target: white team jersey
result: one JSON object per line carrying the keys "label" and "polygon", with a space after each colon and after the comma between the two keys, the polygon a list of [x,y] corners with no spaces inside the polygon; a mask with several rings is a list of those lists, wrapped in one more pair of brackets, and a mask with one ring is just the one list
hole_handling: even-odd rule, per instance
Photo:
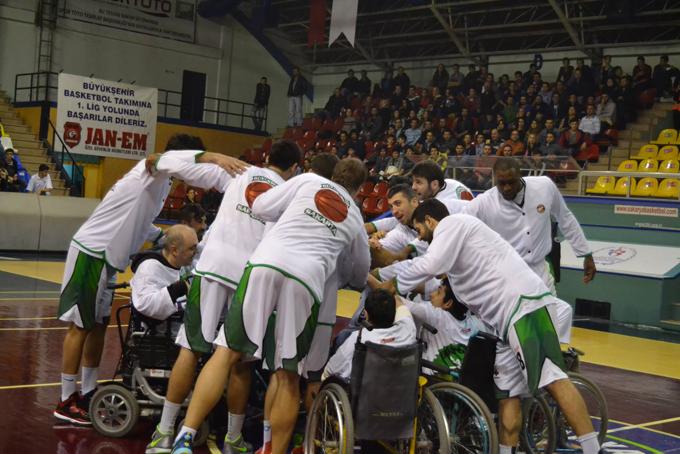
{"label": "white team jersey", "polygon": [[72,245],[86,254],[106,260],[107,264],[120,271],[124,270],[129,262],[129,256],[138,251],[146,240],[157,240],[163,232],[151,223],[160,213],[171,186],[170,176],[184,180],[187,184],[207,189],[214,187],[223,187],[229,175],[218,166],[211,164],[195,164],[195,158],[203,151],[182,150],[165,152],[156,163],[156,169],[152,176],[147,172],[144,159],[113,185],[104,198],[73,237]]}
{"label": "white team jersey", "polygon": [[396,227],[389,231],[387,233],[383,238],[379,240],[380,244],[387,250],[394,253],[400,252],[410,244],[417,239],[417,232],[405,225],[399,223]]}
{"label": "white team jersey", "polygon": [[266,223],[252,214],[251,210],[253,203],[258,196],[285,181],[275,172],[269,169],[252,166],[244,173],[231,181],[225,191],[224,196],[214,222],[211,227],[209,236],[196,267],[196,274],[207,276],[218,280],[229,287],[235,289],[242,275],[249,258],[264,236]]}
{"label": "white team jersey", "polygon": [[[378,344],[387,345],[396,347],[410,345],[416,341],[416,329],[413,317],[406,306],[399,306],[396,311],[394,324],[388,328],[374,329],[370,331],[365,329],[361,329],[361,339],[362,343],[370,342]],[[329,360],[324,370],[322,377],[323,380],[331,376],[338,376],[348,380],[351,376],[352,362],[359,331],[355,331],[348,337]]]}
{"label": "white team jersey", "polygon": [[432,277],[447,274],[450,283],[458,299],[495,330],[495,334],[504,338],[512,314],[520,309],[528,311],[537,309],[552,301],[550,292],[544,283],[529,267],[508,243],[478,219],[465,214],[449,215],[440,221],[434,232],[434,237],[426,254],[411,261],[410,266],[398,272],[397,279],[397,288],[400,293],[405,294]]}
{"label": "white team jersey", "polygon": [[446,204],[447,200],[472,200],[474,197],[471,190],[464,184],[454,179],[445,179],[445,186],[433,197]]}
{"label": "white team jersey", "polygon": [[512,245],[524,260],[534,269],[541,268],[546,257],[552,249],[551,218],[556,220],[561,231],[572,246],[577,256],[584,256],[591,252],[583,231],[572,213],[569,209],[555,184],[547,177],[525,177],[524,203],[522,208],[513,201],[505,200],[495,186],[468,203],[466,213],[478,218]]}
{"label": "white team jersey", "polygon": [[392,230],[401,224],[394,216],[391,216],[383,218],[374,220],[371,223],[374,227],[376,231],[383,231],[388,232]]}
{"label": "white team jersey", "polygon": [[313,173],[306,173],[295,177],[259,196],[252,207],[252,214],[267,222],[277,222],[265,235],[250,259],[249,263],[268,265],[296,277],[309,288],[317,301],[321,300],[325,283],[336,268],[339,255],[346,250],[353,266],[349,282],[352,287],[362,288],[365,284],[370,264],[368,239],[359,209],[345,189],[339,185]]}
{"label": "white team jersey", "polygon": [[177,305],[173,302],[167,287],[180,279],[180,269],[174,268],[167,263],[162,263],[157,259],[148,259],[140,263],[133,277],[130,281],[133,306],[143,315],[159,320],[164,320],[177,311]]}

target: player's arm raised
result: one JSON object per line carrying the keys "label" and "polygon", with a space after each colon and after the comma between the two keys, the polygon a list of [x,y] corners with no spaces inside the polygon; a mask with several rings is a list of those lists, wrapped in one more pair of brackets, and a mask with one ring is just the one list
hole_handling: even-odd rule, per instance
{"label": "player's arm raised", "polygon": [[169,151],[162,155],[155,162],[155,171],[164,173],[169,176],[179,178],[189,185],[206,189],[216,188],[221,189],[233,178],[220,167],[214,164],[196,164],[196,155],[187,154],[187,151]]}
{"label": "player's arm raised", "polygon": [[220,167],[230,174],[233,177],[244,172],[250,165],[236,158],[218,153],[210,152],[204,152],[196,158],[196,162],[214,164]]}
{"label": "player's arm raised", "polygon": [[298,189],[301,180],[294,178],[280,185],[274,187],[266,192],[259,195],[253,203],[252,210],[252,214],[257,217],[262,219],[267,222],[276,222],[293,200]]}

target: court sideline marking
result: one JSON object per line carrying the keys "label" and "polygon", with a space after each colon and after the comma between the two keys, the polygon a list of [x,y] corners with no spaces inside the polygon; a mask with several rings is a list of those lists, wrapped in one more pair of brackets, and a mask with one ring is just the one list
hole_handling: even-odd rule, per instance
{"label": "court sideline marking", "polygon": [[[0,386],[0,390],[6,390],[23,389],[45,387],[49,387],[60,386],[62,382],[53,382],[49,383],[28,384],[20,385],[12,385]],[[97,380],[97,383],[104,383],[113,381],[114,382],[121,382],[123,379],[117,378],[118,379],[101,380]],[[77,381],[78,385],[82,381]]]}
{"label": "court sideline marking", "polygon": [[[11,328],[0,328],[0,331],[32,331],[53,330],[66,330],[70,327],[13,327]],[[115,328],[119,327],[116,325],[107,325],[107,329]],[[127,324],[124,324],[120,327],[127,327]]]}

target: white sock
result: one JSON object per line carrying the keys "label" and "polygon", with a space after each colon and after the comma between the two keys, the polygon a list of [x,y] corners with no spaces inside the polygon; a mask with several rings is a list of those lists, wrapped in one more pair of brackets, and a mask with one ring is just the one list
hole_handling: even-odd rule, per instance
{"label": "white sock", "polygon": [[77,384],[78,374],[67,374],[61,373],[61,401],[67,400],[71,395],[77,391]]}
{"label": "white sock", "polygon": [[197,430],[191,428],[187,426],[182,426],[175,439],[174,443],[176,443],[180,439],[187,433],[195,437]]}
{"label": "white sock", "polygon": [[178,404],[171,402],[166,399],[164,402],[160,423],[159,421],[158,429],[161,433],[166,434],[173,433],[176,420],[178,414],[182,404]]}
{"label": "white sock", "polygon": [[499,454],[514,454],[515,450],[515,448],[510,446],[502,445],[503,444],[499,445]]}
{"label": "white sock", "polygon": [[271,424],[269,420],[264,420],[263,423],[263,445],[264,445],[271,442]]}
{"label": "white sock", "polygon": [[92,367],[92,368],[82,366],[82,373],[81,394],[85,395],[89,392],[95,389],[97,385],[98,371],[98,367]]}
{"label": "white sock", "polygon": [[600,447],[599,441],[597,437],[599,435],[595,432],[592,432],[579,437],[577,439],[581,445],[582,450],[584,454],[598,454]]}
{"label": "white sock", "polygon": [[229,440],[233,441],[237,439],[241,433],[245,418],[245,414],[234,414],[230,412],[228,414],[228,431],[227,436]]}

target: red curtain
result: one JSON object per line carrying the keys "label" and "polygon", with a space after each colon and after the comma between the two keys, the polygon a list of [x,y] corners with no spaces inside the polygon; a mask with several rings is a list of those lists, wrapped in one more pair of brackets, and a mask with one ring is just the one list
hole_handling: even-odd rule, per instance
{"label": "red curtain", "polygon": [[325,26],[327,11],[326,0],[310,0],[310,24],[308,34],[308,47],[312,47],[316,44],[320,44],[324,43],[326,38],[325,33]]}

